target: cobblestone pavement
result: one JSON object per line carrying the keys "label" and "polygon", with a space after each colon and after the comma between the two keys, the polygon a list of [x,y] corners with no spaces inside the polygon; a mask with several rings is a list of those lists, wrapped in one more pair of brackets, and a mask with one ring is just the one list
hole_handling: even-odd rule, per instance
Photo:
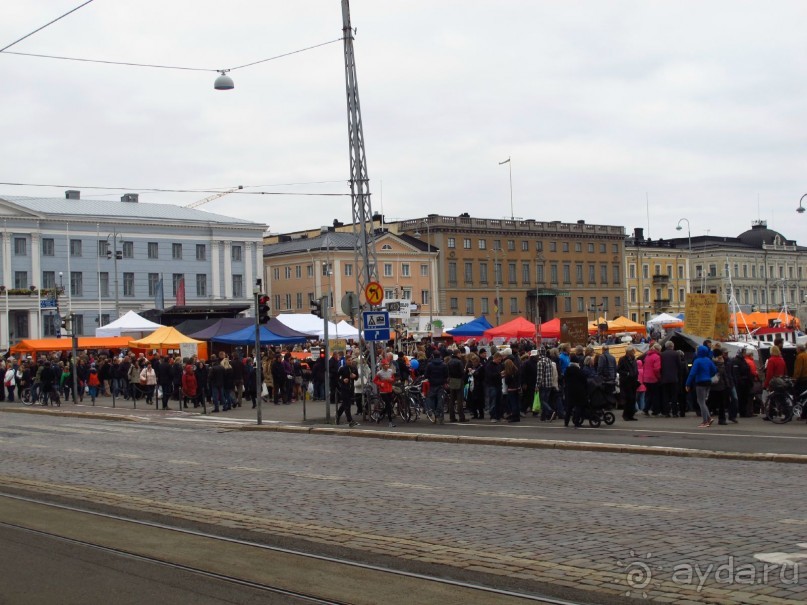
{"label": "cobblestone pavement", "polygon": [[[3,416],[0,432],[0,484],[42,490],[133,509],[160,510],[173,516],[293,537],[516,578],[682,605],[690,603],[803,603],[807,597],[807,543],[803,467],[760,462],[635,456],[572,451],[518,450],[497,447],[232,431],[14,414]],[[801,568],[781,562],[802,560]]]}

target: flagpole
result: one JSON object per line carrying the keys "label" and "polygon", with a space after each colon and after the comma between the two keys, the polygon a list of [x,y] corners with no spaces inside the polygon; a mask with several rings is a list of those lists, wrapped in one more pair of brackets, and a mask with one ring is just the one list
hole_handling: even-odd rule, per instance
{"label": "flagpole", "polygon": [[98,326],[101,327],[102,325],[102,307],[100,275],[100,223],[97,223],[97,268],[98,292]]}
{"label": "flagpole", "polygon": [[72,315],[72,285],[71,266],[70,259],[71,257],[69,231],[69,223],[66,223],[66,233],[67,255],[67,262],[68,284],[68,315]]}

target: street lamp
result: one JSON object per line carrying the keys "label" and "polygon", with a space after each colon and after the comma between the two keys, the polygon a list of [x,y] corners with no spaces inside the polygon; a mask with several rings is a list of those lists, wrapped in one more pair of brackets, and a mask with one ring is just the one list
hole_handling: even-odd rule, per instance
{"label": "street lamp", "polygon": [[107,259],[113,259],[114,282],[115,298],[115,308],[116,318],[120,318],[119,287],[119,278],[117,261],[122,258],[122,251],[118,251],[118,246],[121,236],[115,229],[113,233],[107,236],[107,243],[112,237],[112,250],[107,249]]}
{"label": "street lamp", "polygon": [[508,164],[509,172],[510,196],[511,216],[511,220],[514,220],[513,199],[512,174],[512,166],[511,159],[509,156],[506,161],[499,162],[499,165]]}
{"label": "street lamp", "polygon": [[799,203],[799,207],[795,210],[800,214],[805,212],[805,209],[802,203],[805,197],[807,197],[807,194],[804,194],[800,199]]}
{"label": "street lamp", "polygon": [[686,218],[681,218],[678,222],[676,228],[677,232],[682,230],[681,222],[686,222],[687,226],[688,246],[689,253],[689,257],[687,260],[687,271],[689,279],[690,287],[691,290],[691,277],[690,264],[692,261],[691,257],[692,253],[691,238],[690,221]]}
{"label": "street lamp", "polygon": [[[429,286],[429,321],[430,341],[433,337],[433,303],[434,289],[431,253],[430,242],[430,224],[427,219],[423,219],[423,224],[425,224],[427,232],[427,246],[428,264]],[[417,229],[414,235],[419,238],[421,235]]]}
{"label": "street lamp", "polygon": [[261,394],[262,378],[262,364],[261,355],[259,318],[260,312],[260,297],[262,293],[262,280],[257,278],[253,289],[254,299],[254,317],[255,339],[255,349],[254,353],[255,361],[256,387],[257,415],[257,424],[262,425],[262,398]]}

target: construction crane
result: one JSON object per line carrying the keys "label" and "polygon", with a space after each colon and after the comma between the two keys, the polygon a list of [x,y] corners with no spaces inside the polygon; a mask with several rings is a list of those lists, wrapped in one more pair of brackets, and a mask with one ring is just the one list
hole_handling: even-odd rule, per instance
{"label": "construction crane", "polygon": [[189,208],[195,208],[220,198],[236,191],[241,190],[245,187],[240,185],[239,186],[212,195],[200,200],[191,203],[184,206],[184,207]]}

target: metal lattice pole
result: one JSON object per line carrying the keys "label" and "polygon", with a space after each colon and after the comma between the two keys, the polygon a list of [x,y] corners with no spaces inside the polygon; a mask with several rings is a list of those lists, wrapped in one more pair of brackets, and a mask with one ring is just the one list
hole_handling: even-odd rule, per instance
{"label": "metal lattice pole", "polygon": [[[342,0],[343,32],[350,162],[350,180],[352,207],[353,232],[356,239],[355,255],[357,296],[361,302],[366,287],[377,274],[377,262],[375,249],[369,181],[366,159],[353,42],[353,31],[350,20],[349,0]],[[375,373],[375,361],[374,348],[370,346],[370,367]],[[359,320],[358,325],[360,340],[364,337],[363,322]]]}

